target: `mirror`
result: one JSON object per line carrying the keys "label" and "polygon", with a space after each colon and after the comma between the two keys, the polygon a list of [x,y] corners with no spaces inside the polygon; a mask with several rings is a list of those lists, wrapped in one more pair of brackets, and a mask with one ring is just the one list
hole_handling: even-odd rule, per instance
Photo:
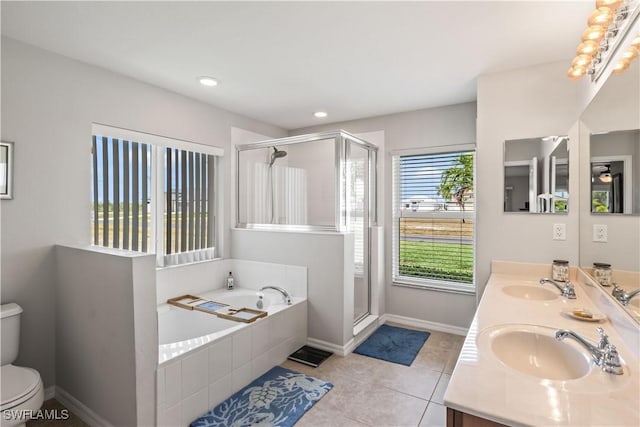
{"label": "mirror", "polygon": [[547,136],[545,137],[505,141],[504,148],[504,212],[553,213],[568,213],[568,207],[569,157],[567,136]]}
{"label": "mirror", "polygon": [[[640,184],[640,84],[640,61],[634,61],[624,73],[610,76],[581,117],[580,150],[580,266],[593,276],[593,264],[598,262],[611,264],[612,280],[623,290],[614,292],[614,287],[602,287],[603,291],[618,301],[612,294],[629,294],[640,289]],[[640,323],[640,293],[621,306]]]}
{"label": "mirror", "polygon": [[616,213],[640,215],[640,145],[640,129],[633,129],[600,133],[590,135],[591,193],[591,213]]}

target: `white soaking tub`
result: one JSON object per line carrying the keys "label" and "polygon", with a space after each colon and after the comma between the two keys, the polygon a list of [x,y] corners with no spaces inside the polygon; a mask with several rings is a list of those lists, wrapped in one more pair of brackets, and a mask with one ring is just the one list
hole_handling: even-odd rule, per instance
{"label": "white soaking tub", "polygon": [[[186,425],[274,366],[283,362],[287,356],[306,343],[307,335],[307,298],[293,297],[291,305],[286,305],[282,296],[276,292],[265,291],[263,299],[263,310],[267,311],[268,315],[251,323],[237,322],[219,318],[214,315],[193,310],[188,310],[165,304],[158,305],[159,362],[157,381],[158,420],[160,425],[164,422],[169,424]],[[231,290],[222,289],[197,294],[204,298],[238,307],[256,308],[259,291],[243,288]]]}

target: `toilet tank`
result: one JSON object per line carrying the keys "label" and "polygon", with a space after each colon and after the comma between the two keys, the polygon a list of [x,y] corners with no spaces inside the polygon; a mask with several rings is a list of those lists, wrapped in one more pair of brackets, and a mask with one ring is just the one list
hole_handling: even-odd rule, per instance
{"label": "toilet tank", "polygon": [[1,366],[12,363],[17,358],[19,346],[20,330],[20,315],[23,310],[18,304],[12,303],[0,305],[1,327]]}

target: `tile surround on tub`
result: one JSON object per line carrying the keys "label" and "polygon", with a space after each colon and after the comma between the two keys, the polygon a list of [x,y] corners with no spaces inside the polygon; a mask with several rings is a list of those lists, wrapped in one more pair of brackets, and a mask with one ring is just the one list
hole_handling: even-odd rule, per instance
{"label": "tile surround on tub", "polygon": [[[272,367],[283,362],[288,355],[306,343],[307,335],[307,301],[302,301],[286,309],[268,316],[219,340],[209,343],[194,351],[178,356],[167,363],[161,364],[157,372],[158,425],[186,426],[192,421],[215,406]],[[263,350],[258,352],[253,349]]]}
{"label": "tile surround on tub", "polygon": [[165,303],[168,299],[178,295],[191,294],[198,294],[215,289],[224,288],[226,284],[225,280],[229,272],[233,273],[237,286],[256,290],[263,286],[274,285],[283,287],[289,291],[293,296],[307,298],[307,268],[302,266],[268,263],[235,259],[222,259],[165,268],[156,270],[157,304]]}

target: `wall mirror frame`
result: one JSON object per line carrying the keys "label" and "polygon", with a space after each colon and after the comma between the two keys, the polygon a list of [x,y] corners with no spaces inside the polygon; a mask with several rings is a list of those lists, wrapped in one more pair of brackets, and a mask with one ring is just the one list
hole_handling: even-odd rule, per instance
{"label": "wall mirror frame", "polygon": [[13,158],[14,144],[13,142],[1,141],[0,144],[0,199],[13,199],[13,165],[14,161]]}
{"label": "wall mirror frame", "polygon": [[[597,281],[593,263],[610,263],[612,273],[611,282],[618,286],[600,286],[601,290],[618,304],[640,326],[640,215],[640,135],[640,61],[635,60],[624,73],[610,75],[580,117],[580,241],[580,267]],[[640,31],[640,22],[631,33],[627,33],[627,38],[634,38]],[[634,297],[625,301],[624,295]]]}
{"label": "wall mirror frame", "polygon": [[569,137],[565,135],[554,135],[550,136],[504,141],[504,195],[503,212],[509,212],[559,214],[568,214],[569,186]]}

